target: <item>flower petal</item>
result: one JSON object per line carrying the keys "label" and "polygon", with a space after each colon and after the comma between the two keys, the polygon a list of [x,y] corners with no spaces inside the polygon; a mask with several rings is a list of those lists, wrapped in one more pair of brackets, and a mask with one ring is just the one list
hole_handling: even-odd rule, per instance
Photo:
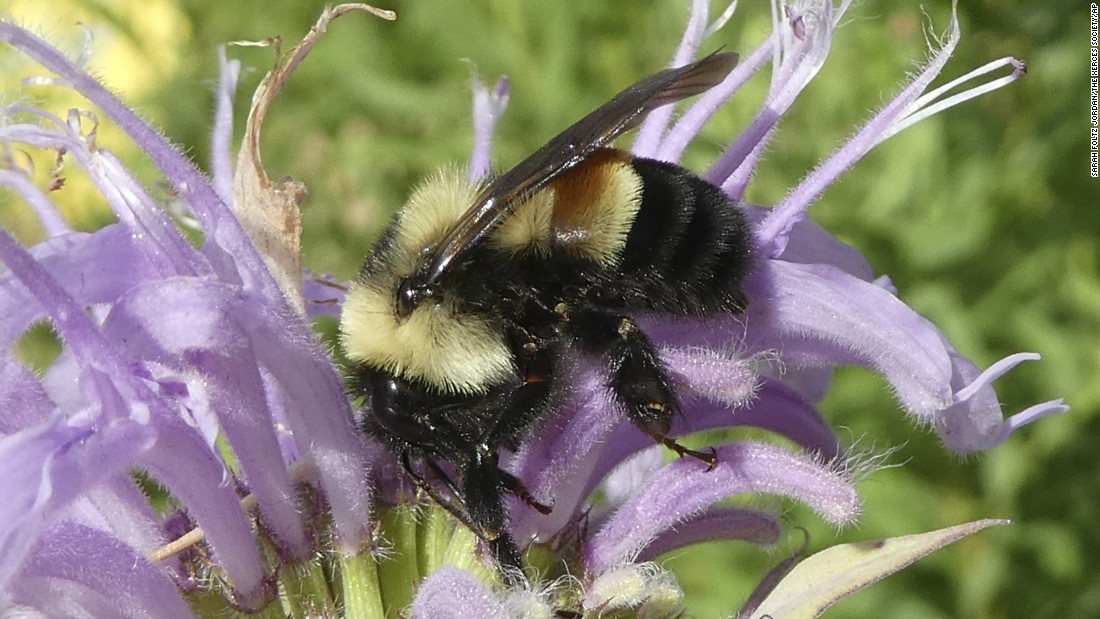
{"label": "flower petal", "polygon": [[584,481],[600,458],[608,436],[625,419],[618,411],[618,405],[607,389],[605,375],[592,361],[583,361],[574,383],[575,392],[582,399],[538,424],[531,434],[540,440],[524,441],[508,470],[524,481],[533,498],[553,505],[553,512],[545,516],[519,502],[512,502],[512,533],[520,543],[535,539],[548,539],[567,524],[588,493]]}
{"label": "flower petal", "polygon": [[739,355],[709,348],[699,347],[689,348],[663,348],[660,352],[661,358],[677,382],[689,391],[715,402],[723,404],[731,408],[745,407],[753,398],[758,388],[758,376],[753,363]]}
{"label": "flower petal", "polygon": [[[59,334],[71,351],[78,370],[69,379],[78,382],[89,404],[88,414],[94,416],[85,431],[101,440],[118,440],[110,459],[119,467],[118,459],[147,467],[187,505],[207,534],[206,538],[238,588],[243,605],[258,603],[262,598],[263,568],[248,524],[240,510],[233,488],[222,484],[222,465],[198,438],[145,382],[148,373],[129,364],[121,352],[103,336],[79,303],[63,289],[58,282],[4,231],[0,231],[0,258],[46,311]],[[70,474],[85,490],[95,484],[83,480],[90,473]],[[105,476],[115,474],[116,469],[101,467],[95,472]],[[148,449],[154,435],[157,449]]]}
{"label": "flower petal", "polygon": [[807,209],[831,183],[880,142],[880,136],[890,131],[895,122],[904,117],[909,106],[918,99],[943,68],[961,37],[956,15],[953,10],[948,39],[919,74],[890,102],[833,155],[811,173],[776,206],[757,230],[757,239],[761,254],[776,257],[782,254],[788,243],[787,235],[796,223],[805,218]]}
{"label": "flower petal", "polygon": [[203,531],[205,541],[212,551],[215,559],[230,578],[239,604],[245,608],[256,609],[265,601],[266,574],[252,530],[250,521],[242,510],[234,486],[225,483],[225,468],[193,429],[176,416],[161,411],[153,417],[159,431],[156,447],[135,458],[134,464],[144,468],[167,488],[174,498],[187,507],[188,514]]}
{"label": "flower petal", "polygon": [[0,384],[3,388],[0,392],[0,436],[11,434],[45,420],[55,408],[42,386],[32,373],[10,354],[0,354]]}
{"label": "flower petal", "polygon": [[496,126],[507,107],[510,90],[508,78],[502,75],[491,93],[485,85],[475,73],[473,79],[473,103],[474,145],[470,160],[468,176],[469,183],[477,183],[487,178],[491,173],[491,148]]}
{"label": "flower petal", "polygon": [[[709,12],[709,2],[705,0],[692,0],[690,18],[680,43],[669,66],[673,68],[686,65],[692,61],[706,35]],[[653,157],[668,126],[674,106],[669,105],[660,107],[650,113],[643,119],[631,150],[638,156]]]}
{"label": "flower petal", "polygon": [[583,608],[597,616],[615,615],[615,610],[634,609],[638,618],[658,618],[677,617],[683,614],[683,593],[672,574],[651,563],[641,564],[627,564],[615,567],[599,574],[585,592],[582,601]]}
{"label": "flower petal", "polygon": [[9,582],[20,568],[44,527],[82,493],[105,479],[121,472],[154,443],[154,436],[148,427],[119,419],[105,428],[94,429],[87,416],[76,418],[58,412],[42,422],[0,439],[0,496],[5,497],[0,503],[0,591]]}
{"label": "flower petal", "polygon": [[[52,238],[32,248],[29,254],[82,306],[111,302],[137,282],[155,276],[155,271],[144,257],[144,251],[135,245],[132,232],[118,224],[102,228],[93,233],[71,233]],[[28,289],[18,283],[11,273],[0,273],[0,312],[5,318],[0,324],[0,336],[9,347],[29,326],[43,317],[45,311]]]}
{"label": "flower petal", "polygon": [[[330,359],[311,333],[303,333],[299,317],[286,314],[281,308],[271,308],[265,300],[251,299],[240,307],[242,313],[236,316],[237,322],[248,328],[262,370],[269,373],[279,391],[272,403],[284,403],[275,416],[290,429],[301,452],[316,468],[318,485],[324,494],[332,516],[338,544],[346,552],[357,552],[364,541],[371,538],[371,491],[368,483],[369,463],[365,437],[356,425],[346,393]],[[263,307],[267,317],[257,321],[249,309]]]}
{"label": "flower petal", "polygon": [[[806,218],[794,223],[789,233],[788,244],[780,258],[784,261],[805,264],[824,264],[834,266],[851,275],[870,282],[874,276],[874,269],[860,251],[842,242],[811,219]],[[771,209],[744,203],[741,207],[750,223],[757,226],[770,215]]]}
{"label": "flower petal", "polygon": [[810,458],[767,445],[746,443],[724,446],[717,450],[718,463],[708,472],[704,464],[689,458],[680,459],[666,466],[615,513],[586,544],[584,558],[586,568],[599,574],[611,567],[631,560],[659,535],[721,499],[749,492],[778,494],[794,498],[808,505],[830,522],[837,525],[851,522],[858,513],[858,500],[851,482],[842,474],[828,469]]}
{"label": "flower petal", "polygon": [[[742,409],[731,410],[728,406],[702,398],[686,398],[683,403],[685,414],[674,419],[671,436],[676,437],[707,430],[748,426],[771,430],[797,443],[807,450],[826,460],[833,460],[839,453],[840,441],[816,409],[790,388],[776,381],[764,380],[754,402]],[[584,471],[588,475],[582,498],[587,498],[604,477],[634,454],[653,446],[653,439],[628,423],[620,423],[608,438],[598,461],[595,465]],[[558,500],[554,509],[569,507]]]}
{"label": "flower petal", "polygon": [[[95,128],[85,134],[80,133],[82,126],[80,112],[71,109],[68,122],[41,110],[20,106],[12,106],[4,111],[6,115],[20,112],[40,119],[42,125],[28,124],[11,124],[0,127],[0,134],[8,141],[22,143],[35,148],[66,152],[80,165],[118,217],[121,224],[129,228],[135,236],[134,244],[143,251],[145,260],[161,274],[204,274],[210,272],[210,266],[203,257],[190,246],[170,219],[135,178],[111,153],[95,145]],[[37,188],[14,186],[28,203],[45,198]]]}
{"label": "flower petal", "polygon": [[[14,602],[34,608],[51,617],[72,616],[124,617],[138,619],[155,616],[167,619],[190,619],[194,617],[171,578],[165,572],[149,563],[132,548],[103,532],[73,523],[62,523],[49,531],[39,539],[34,552],[10,590]],[[82,608],[87,614],[79,613]]]}
{"label": "flower petal", "polygon": [[255,313],[240,307],[244,301],[234,288],[201,279],[178,277],[144,284],[133,289],[117,301],[104,323],[104,334],[134,357],[189,373],[200,373],[211,410],[215,411],[251,490],[259,502],[263,519],[273,533],[300,559],[308,558],[310,546],[297,510],[294,488],[280,450],[252,342],[246,329],[236,317]]}
{"label": "flower petal", "polygon": [[224,202],[229,203],[232,197],[234,173],[232,150],[233,130],[233,113],[232,100],[237,87],[241,64],[239,60],[227,60],[224,46],[219,46],[217,51],[219,67],[219,79],[216,91],[215,124],[212,132],[211,147],[211,176],[213,185]]}
{"label": "flower petal", "polygon": [[[66,510],[65,520],[107,532],[133,548],[134,552],[144,555],[155,551],[169,541],[160,518],[154,511],[146,496],[127,471],[102,482],[86,492]],[[164,561],[161,566],[172,565],[174,561]]]}
{"label": "flower petal", "polygon": [[[819,71],[830,51],[833,32],[837,21],[847,9],[850,1],[846,0],[834,9],[833,0],[823,0],[783,6],[785,12],[780,16],[780,3],[772,2],[772,15],[778,44],[771,45],[774,70],[769,92],[763,106],[748,128],[726,150],[704,175],[707,180],[722,187],[735,201],[740,201],[758,161],[771,138],[777,122],[789,109],[797,97]],[[767,42],[760,48],[768,47]]]}
{"label": "flower petal", "polygon": [[600,519],[599,513],[606,511],[610,512],[629,499],[647,480],[664,466],[666,462],[661,446],[651,441],[650,445],[628,457],[605,476],[598,486],[598,491],[603,498],[599,505],[593,507],[589,514],[589,518]]}
{"label": "flower petal", "polygon": [[1032,353],[1019,353],[1000,360],[982,373],[974,364],[957,353],[950,344],[944,342],[953,362],[952,387],[955,391],[953,404],[934,420],[935,426],[946,446],[960,453],[990,449],[1000,444],[1015,430],[1046,416],[1065,412],[1070,409],[1059,399],[1035,405],[1007,419],[1003,418],[1000,404],[991,385],[992,381],[1022,362],[1039,359],[1039,355]]}
{"label": "flower petal", "polygon": [[473,575],[465,571],[450,567],[443,567],[427,578],[421,583],[411,606],[411,618],[416,619],[456,619],[490,617],[508,617],[508,610],[500,599]]}
{"label": "flower petal", "polygon": [[[846,362],[869,366],[886,378],[901,404],[920,421],[935,424],[947,446],[961,452],[990,448],[1003,439],[1004,422],[996,396],[989,384],[994,374],[983,378],[971,362],[958,355],[937,329],[881,286],[858,279],[831,266],[794,264],[779,260],[770,260],[761,265],[752,283],[746,329],[755,339],[748,345],[757,350],[782,350],[786,362],[809,365],[829,365]],[[1026,357],[1013,357],[1013,365]],[[1052,407],[1043,411],[1050,413],[1059,411]]]}
{"label": "flower petal", "polygon": [[[703,94],[692,104],[669,130],[661,142],[650,156],[663,161],[678,162],[690,142],[696,138],[708,120],[728,101],[738,92],[745,83],[771,61],[775,36],[771,36],[749,54],[741,58],[738,64],[726,79]],[[640,154],[635,146],[635,153]]]}
{"label": "flower petal", "polygon": [[652,560],[667,552],[687,546],[711,541],[742,540],[761,545],[771,545],[778,541],[782,529],[776,517],[766,513],[750,509],[713,506],[698,514],[692,516],[659,534],[641,550],[635,561],[647,561]]}
{"label": "flower petal", "polygon": [[240,282],[246,287],[258,290],[272,306],[288,306],[287,302],[274,278],[268,270],[258,252],[230,209],[197,168],[159,133],[92,77],[39,37],[9,22],[0,21],[0,38],[57,75],[99,108],[136,142],[145,151],[175,189],[180,200],[188,204],[202,224],[206,237],[202,250],[218,275],[228,282]]}

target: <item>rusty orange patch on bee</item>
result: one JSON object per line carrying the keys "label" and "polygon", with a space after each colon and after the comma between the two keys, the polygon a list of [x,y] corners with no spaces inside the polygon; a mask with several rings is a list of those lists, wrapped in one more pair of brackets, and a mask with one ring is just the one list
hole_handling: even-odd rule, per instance
{"label": "rusty orange patch on bee", "polygon": [[602,264],[611,265],[618,260],[630,229],[639,211],[642,186],[641,179],[630,164],[632,156],[627,152],[611,149],[600,149],[575,168],[565,173],[549,186],[554,195],[554,204],[551,219],[551,244],[575,256],[588,258]]}
{"label": "rusty orange patch on bee", "polygon": [[631,165],[632,157],[629,153],[613,149],[599,149],[584,161],[555,179],[548,187],[534,194],[504,219],[493,235],[492,243],[512,254],[535,253],[545,255],[560,253],[610,266],[618,261],[630,229],[640,208],[642,181]]}

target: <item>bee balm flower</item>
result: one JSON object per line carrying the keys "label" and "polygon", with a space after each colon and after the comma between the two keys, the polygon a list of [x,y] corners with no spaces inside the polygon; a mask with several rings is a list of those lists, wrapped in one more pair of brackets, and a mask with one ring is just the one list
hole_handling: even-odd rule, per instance
{"label": "bee balm flower", "polygon": [[[0,372],[0,611],[35,616],[192,617],[230,606],[294,616],[367,617],[408,608],[412,616],[545,616],[558,609],[591,615],[629,608],[644,616],[676,615],[683,599],[675,579],[651,560],[685,545],[731,538],[769,545],[781,536],[780,520],[765,510],[722,504],[729,497],[762,493],[794,498],[837,527],[853,522],[860,510],[851,467],[830,425],[815,408],[835,366],[866,365],[886,378],[904,410],[934,429],[949,449],[962,453],[992,448],[1021,425],[1066,408],[1058,401],[1039,404],[1005,420],[991,383],[1031,354],[1012,355],[983,371],[959,354],[936,328],[905,305],[860,254],[805,218],[806,210],[832,181],[882,140],[930,114],[1019,77],[1023,66],[1011,58],[981,69],[973,78],[1005,66],[1010,74],[950,97],[929,88],[960,37],[954,20],[944,44],[904,90],[775,206],[749,205],[742,199],[773,129],[825,60],[837,21],[848,3],[805,2],[774,10],[775,32],[722,83],[702,96],[674,122],[668,108],[653,112],[638,131],[634,154],[675,162],[704,124],[747,80],[771,62],[772,86],[757,117],[705,174],[754,221],[755,264],[745,314],[707,322],[638,317],[677,380],[685,406],[672,434],[745,426],[765,429],[796,447],[744,440],[717,446],[714,470],[691,458],[671,462],[616,409],[598,368],[580,368],[573,395],[502,463],[552,512],[541,514],[523,501],[510,502],[511,535],[528,550],[529,587],[504,587],[473,536],[413,491],[395,462],[359,432],[335,364],[310,330],[304,310],[319,281],[272,257],[241,204],[269,188],[253,148],[277,79],[266,82],[233,175],[228,108],[238,66],[224,62],[212,181],[79,66],[45,42],[8,21],[0,22],[0,40],[31,58],[102,111],[103,119],[76,110],[62,116],[23,105],[3,109],[0,140],[8,151],[42,149],[62,155],[86,173],[115,213],[116,222],[92,233],[71,231],[52,202],[65,194],[42,191],[12,156],[0,168],[0,182],[39,217],[48,238],[28,249],[0,231],[0,325],[7,342]],[[202,240],[191,244],[164,205],[95,139],[96,122],[113,123],[130,135],[175,190],[173,208],[194,218]],[[476,146],[470,179],[486,175],[492,133],[504,110],[509,87],[502,82],[492,93],[480,86],[475,95]],[[60,354],[39,377],[10,351],[32,325],[48,321],[62,341]],[[720,23],[708,24],[707,3],[699,0],[672,64],[687,64]],[[980,526],[910,542],[889,571]],[[158,512],[145,497],[150,479],[164,487],[174,507]],[[291,51],[291,69],[320,35]],[[168,545],[186,531],[182,552]]]}

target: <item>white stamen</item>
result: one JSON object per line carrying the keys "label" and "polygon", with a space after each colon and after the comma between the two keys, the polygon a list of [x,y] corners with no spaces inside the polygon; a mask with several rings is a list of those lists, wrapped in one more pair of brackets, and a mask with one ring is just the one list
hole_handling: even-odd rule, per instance
{"label": "white stamen", "polygon": [[[990,62],[923,95],[911,104],[905,111],[904,115],[875,141],[877,145],[903,130],[944,110],[1005,86],[1019,79],[1026,71],[1026,64],[1012,57],[1006,57]],[[1010,66],[1014,69],[1011,74],[963,91],[938,101],[937,99],[960,85],[997,70],[1005,66]]]}

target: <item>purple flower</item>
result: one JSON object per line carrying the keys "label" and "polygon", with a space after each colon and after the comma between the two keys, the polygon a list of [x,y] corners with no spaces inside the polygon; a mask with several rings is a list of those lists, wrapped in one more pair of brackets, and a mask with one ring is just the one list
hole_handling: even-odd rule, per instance
{"label": "purple flower", "polygon": [[[84,170],[116,214],[117,222],[90,234],[70,230],[46,194],[9,157],[0,178],[36,214],[49,238],[28,249],[0,230],[0,320],[7,350],[34,324],[48,321],[64,344],[61,353],[39,377],[9,351],[0,360],[0,566],[0,610],[54,616],[191,617],[200,599],[256,610],[272,604],[278,588],[284,614],[364,616],[408,606],[413,617],[533,615],[561,606],[593,613],[631,608],[646,616],[676,615],[683,598],[674,578],[649,560],[686,545],[728,538],[770,545],[781,535],[779,518],[764,510],[723,506],[722,499],[756,492],[795,498],[838,527],[853,522],[860,510],[852,468],[837,437],[816,409],[835,366],[866,365],[887,379],[904,410],[936,431],[948,448],[961,453],[993,448],[1020,425],[1066,409],[1060,401],[1045,402],[1004,420],[991,382],[1033,354],[1015,354],[982,371],[955,351],[937,329],[906,306],[860,255],[805,218],[806,209],[832,181],[878,143],[919,119],[1019,77],[1023,66],[1012,58],[984,67],[967,79],[1009,66],[1012,74],[949,98],[928,89],[960,37],[955,20],[943,45],[903,91],[775,206],[743,204],[742,197],[776,124],[825,61],[836,22],[848,3],[806,2],[775,11],[775,32],[724,81],[687,108],[674,124],[669,107],[648,116],[632,148],[639,155],[675,162],[712,114],[770,60],[772,84],[760,113],[705,174],[743,207],[754,223],[757,257],[746,314],[704,324],[652,315],[641,320],[682,389],[685,410],[672,435],[742,426],[766,429],[800,446],[795,450],[758,441],[718,445],[714,471],[689,458],[672,462],[617,411],[598,368],[581,368],[573,400],[539,425],[504,465],[552,512],[545,516],[518,499],[510,503],[512,534],[544,577],[506,591],[483,560],[475,537],[415,495],[385,451],[358,433],[337,369],[310,329],[307,317],[332,311],[339,300],[330,283],[304,273],[297,262],[296,231],[260,238],[265,224],[295,208],[293,186],[270,183],[255,151],[264,115],[286,72],[264,80],[236,163],[230,155],[231,99],[239,66],[223,59],[211,180],[74,62],[12,22],[0,21],[0,39],[55,74],[50,83],[78,91],[140,145],[175,190],[174,204],[160,205],[113,155],[95,144],[97,117],[73,110],[64,118],[27,106],[0,110],[0,142],[7,148],[52,150]],[[471,179],[487,175],[491,137],[508,100],[508,83],[502,79],[492,92],[477,82]],[[697,0],[673,65],[686,64],[733,10],[708,25],[707,1]],[[153,510],[133,471],[164,486],[173,508]],[[319,38],[320,28],[290,53],[289,72]],[[193,220],[203,236],[196,247],[181,234],[180,223]],[[187,530],[183,552],[166,545]],[[290,203],[266,202],[273,193],[290,197]]]}
{"label": "purple flower", "polygon": [[[64,343],[63,352],[40,379],[32,375],[9,353],[5,353],[0,411],[4,514],[0,522],[0,606],[26,605],[52,616],[69,616],[80,606],[96,616],[189,616],[177,578],[188,568],[178,556],[155,563],[146,557],[168,541],[164,518],[153,512],[129,472],[137,467],[161,483],[202,531],[207,548],[241,606],[257,608],[268,602],[269,575],[250,515],[241,508],[242,488],[256,501],[258,522],[282,557],[311,559],[315,549],[298,504],[293,469],[305,471],[325,498],[339,548],[357,552],[371,532],[366,453],[336,369],[304,319],[289,302],[226,201],[223,163],[213,184],[158,133],[55,48],[9,22],[0,22],[0,38],[57,75],[53,83],[71,85],[131,136],[155,162],[205,236],[198,249],[188,243],[166,212],[114,157],[95,143],[96,118],[73,110],[65,120],[41,110],[17,106],[4,108],[0,139],[7,148],[47,149],[60,153],[83,168],[115,212],[118,222],[92,233],[72,232],[24,171],[12,165],[0,172],[0,180],[35,210],[51,238],[28,250],[0,231],[0,258],[7,268],[0,276],[5,351],[35,322],[48,320]],[[227,65],[221,91],[231,93],[237,67]],[[107,564],[121,566],[117,574],[90,568]]]}
{"label": "purple flower", "polygon": [[[633,153],[674,163],[709,118],[769,61],[773,64],[770,92],[756,117],[705,174],[745,208],[755,226],[758,262],[749,283],[749,308],[745,315],[705,324],[653,316],[643,322],[682,386],[686,412],[673,434],[746,425],[768,429],[803,446],[802,454],[752,442],[719,447],[717,470],[702,475],[702,465],[689,459],[665,464],[657,447],[618,415],[597,371],[588,372],[576,403],[534,432],[537,438],[519,448],[511,468],[538,501],[555,506],[547,517],[520,501],[512,500],[513,533],[521,544],[555,544],[562,539],[579,538],[585,611],[634,607],[656,615],[678,612],[665,593],[666,574],[643,562],[676,547],[716,539],[744,539],[764,544],[777,540],[779,524],[770,514],[717,505],[721,499],[753,491],[796,497],[836,526],[851,523],[858,514],[858,501],[836,437],[815,409],[837,365],[862,364],[887,379],[904,410],[936,430],[947,447],[961,454],[995,447],[1017,428],[1043,416],[1067,410],[1060,400],[1039,404],[1005,420],[991,382],[1022,361],[1039,359],[1037,354],[1015,354],[982,371],[958,353],[935,327],[904,304],[886,277],[875,279],[867,260],[806,218],[806,210],[828,185],[877,144],[923,118],[1019,78],[1024,65],[1012,58],[994,62],[935,90],[928,90],[961,37],[954,18],[944,43],[912,81],[845,144],[773,207],[742,203],[746,187],[779,120],[826,60],[834,28],[849,3],[803,2],[775,10],[776,30],[760,47],[747,54],[728,78],[689,106],[674,124],[668,107],[655,112],[640,126]],[[690,23],[671,65],[690,63],[705,38],[729,19],[729,11],[708,26],[707,2],[694,2]],[[948,97],[946,92],[1004,66],[1011,74]],[[424,603],[423,617],[456,582],[451,574],[440,574],[441,584]],[[489,143],[483,128],[493,126],[500,111],[481,105],[477,144]],[[491,98],[480,83],[475,101]],[[475,163],[489,160],[476,150]],[[605,502],[592,504],[594,490]],[[488,171],[475,167],[473,178]]]}

